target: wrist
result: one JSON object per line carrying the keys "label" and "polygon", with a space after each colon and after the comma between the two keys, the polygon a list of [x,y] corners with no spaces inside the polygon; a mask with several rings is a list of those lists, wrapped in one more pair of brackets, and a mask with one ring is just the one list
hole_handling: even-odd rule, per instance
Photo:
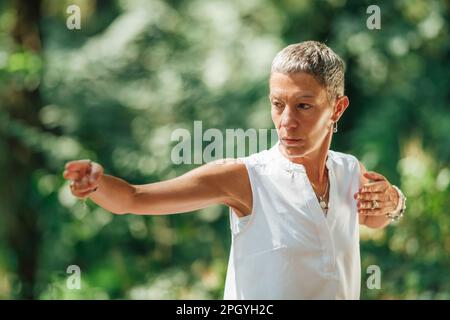
{"label": "wrist", "polygon": [[393,185],[391,186],[396,190],[397,196],[397,206],[394,211],[391,212],[386,215],[391,221],[397,221],[402,218],[406,209],[406,198],[402,192],[397,186]]}

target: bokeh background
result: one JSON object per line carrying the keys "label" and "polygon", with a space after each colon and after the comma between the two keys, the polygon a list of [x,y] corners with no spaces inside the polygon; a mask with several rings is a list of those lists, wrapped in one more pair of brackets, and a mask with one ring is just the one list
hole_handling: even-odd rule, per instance
{"label": "bokeh background", "polygon": [[[403,190],[408,198],[407,217],[397,225],[381,230],[361,229],[362,299],[450,299],[450,79],[449,2],[444,0],[351,1],[261,0],[191,0],[70,0],[0,0],[0,299],[222,299],[230,242],[227,207],[217,206],[192,213],[164,216],[115,216],[89,201],[85,203],[71,196],[62,175],[64,164],[69,160],[89,158],[102,164],[107,172],[135,184],[154,182],[181,175],[197,165],[174,165],[170,160],[170,133],[177,128],[192,129],[194,119],[203,121],[203,128],[272,128],[268,96],[268,76],[272,58],[285,45],[311,39],[327,42],[347,63],[346,90],[351,105],[339,123],[339,132],[334,137],[331,149],[356,155],[371,170],[378,171]],[[381,268],[381,290],[367,290],[365,268],[373,263]],[[381,30],[368,30],[366,8],[373,3],[381,7]],[[81,7],[81,31],[66,28],[67,7],[72,4]],[[67,290],[68,265],[77,265],[81,268],[82,290]]]}

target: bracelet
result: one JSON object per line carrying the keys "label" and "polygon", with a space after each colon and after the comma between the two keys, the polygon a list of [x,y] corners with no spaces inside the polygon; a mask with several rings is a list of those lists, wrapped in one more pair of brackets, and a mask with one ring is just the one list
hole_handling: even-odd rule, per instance
{"label": "bracelet", "polygon": [[399,200],[396,209],[392,212],[385,215],[392,221],[397,221],[401,219],[404,215],[404,213],[406,209],[406,198],[402,192],[397,186],[393,185],[391,186],[396,190],[399,197]]}

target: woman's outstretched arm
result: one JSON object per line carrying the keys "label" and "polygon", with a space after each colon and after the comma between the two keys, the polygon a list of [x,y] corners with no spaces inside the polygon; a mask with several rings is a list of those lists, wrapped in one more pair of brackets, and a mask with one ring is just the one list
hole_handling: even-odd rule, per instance
{"label": "woman's outstretched arm", "polygon": [[228,159],[209,163],[190,171],[183,175],[169,180],[141,185],[133,185],[119,178],[103,174],[103,169],[99,164],[84,160],[72,161],[67,164],[64,174],[65,179],[73,180],[71,190],[73,195],[82,198],[88,197],[100,206],[111,212],[118,214],[127,214],[125,213],[154,215],[180,213],[192,211],[216,204],[224,204],[230,206],[241,216],[250,213],[252,205],[251,189],[245,165],[235,159]]}

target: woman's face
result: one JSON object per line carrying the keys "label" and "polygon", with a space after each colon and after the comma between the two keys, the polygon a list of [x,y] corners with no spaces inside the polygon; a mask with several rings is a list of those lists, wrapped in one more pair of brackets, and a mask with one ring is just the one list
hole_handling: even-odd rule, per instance
{"label": "woman's face", "polygon": [[327,92],[325,88],[311,75],[303,72],[290,74],[277,73],[273,72],[270,78],[270,89],[271,113],[272,119],[277,130],[281,147],[287,156],[292,157],[303,157],[312,151],[317,149],[325,142],[327,137],[331,135],[333,122],[337,120],[348,105],[348,101],[347,97],[338,98],[337,102],[345,98],[345,103],[335,103],[336,108],[328,101]]}

